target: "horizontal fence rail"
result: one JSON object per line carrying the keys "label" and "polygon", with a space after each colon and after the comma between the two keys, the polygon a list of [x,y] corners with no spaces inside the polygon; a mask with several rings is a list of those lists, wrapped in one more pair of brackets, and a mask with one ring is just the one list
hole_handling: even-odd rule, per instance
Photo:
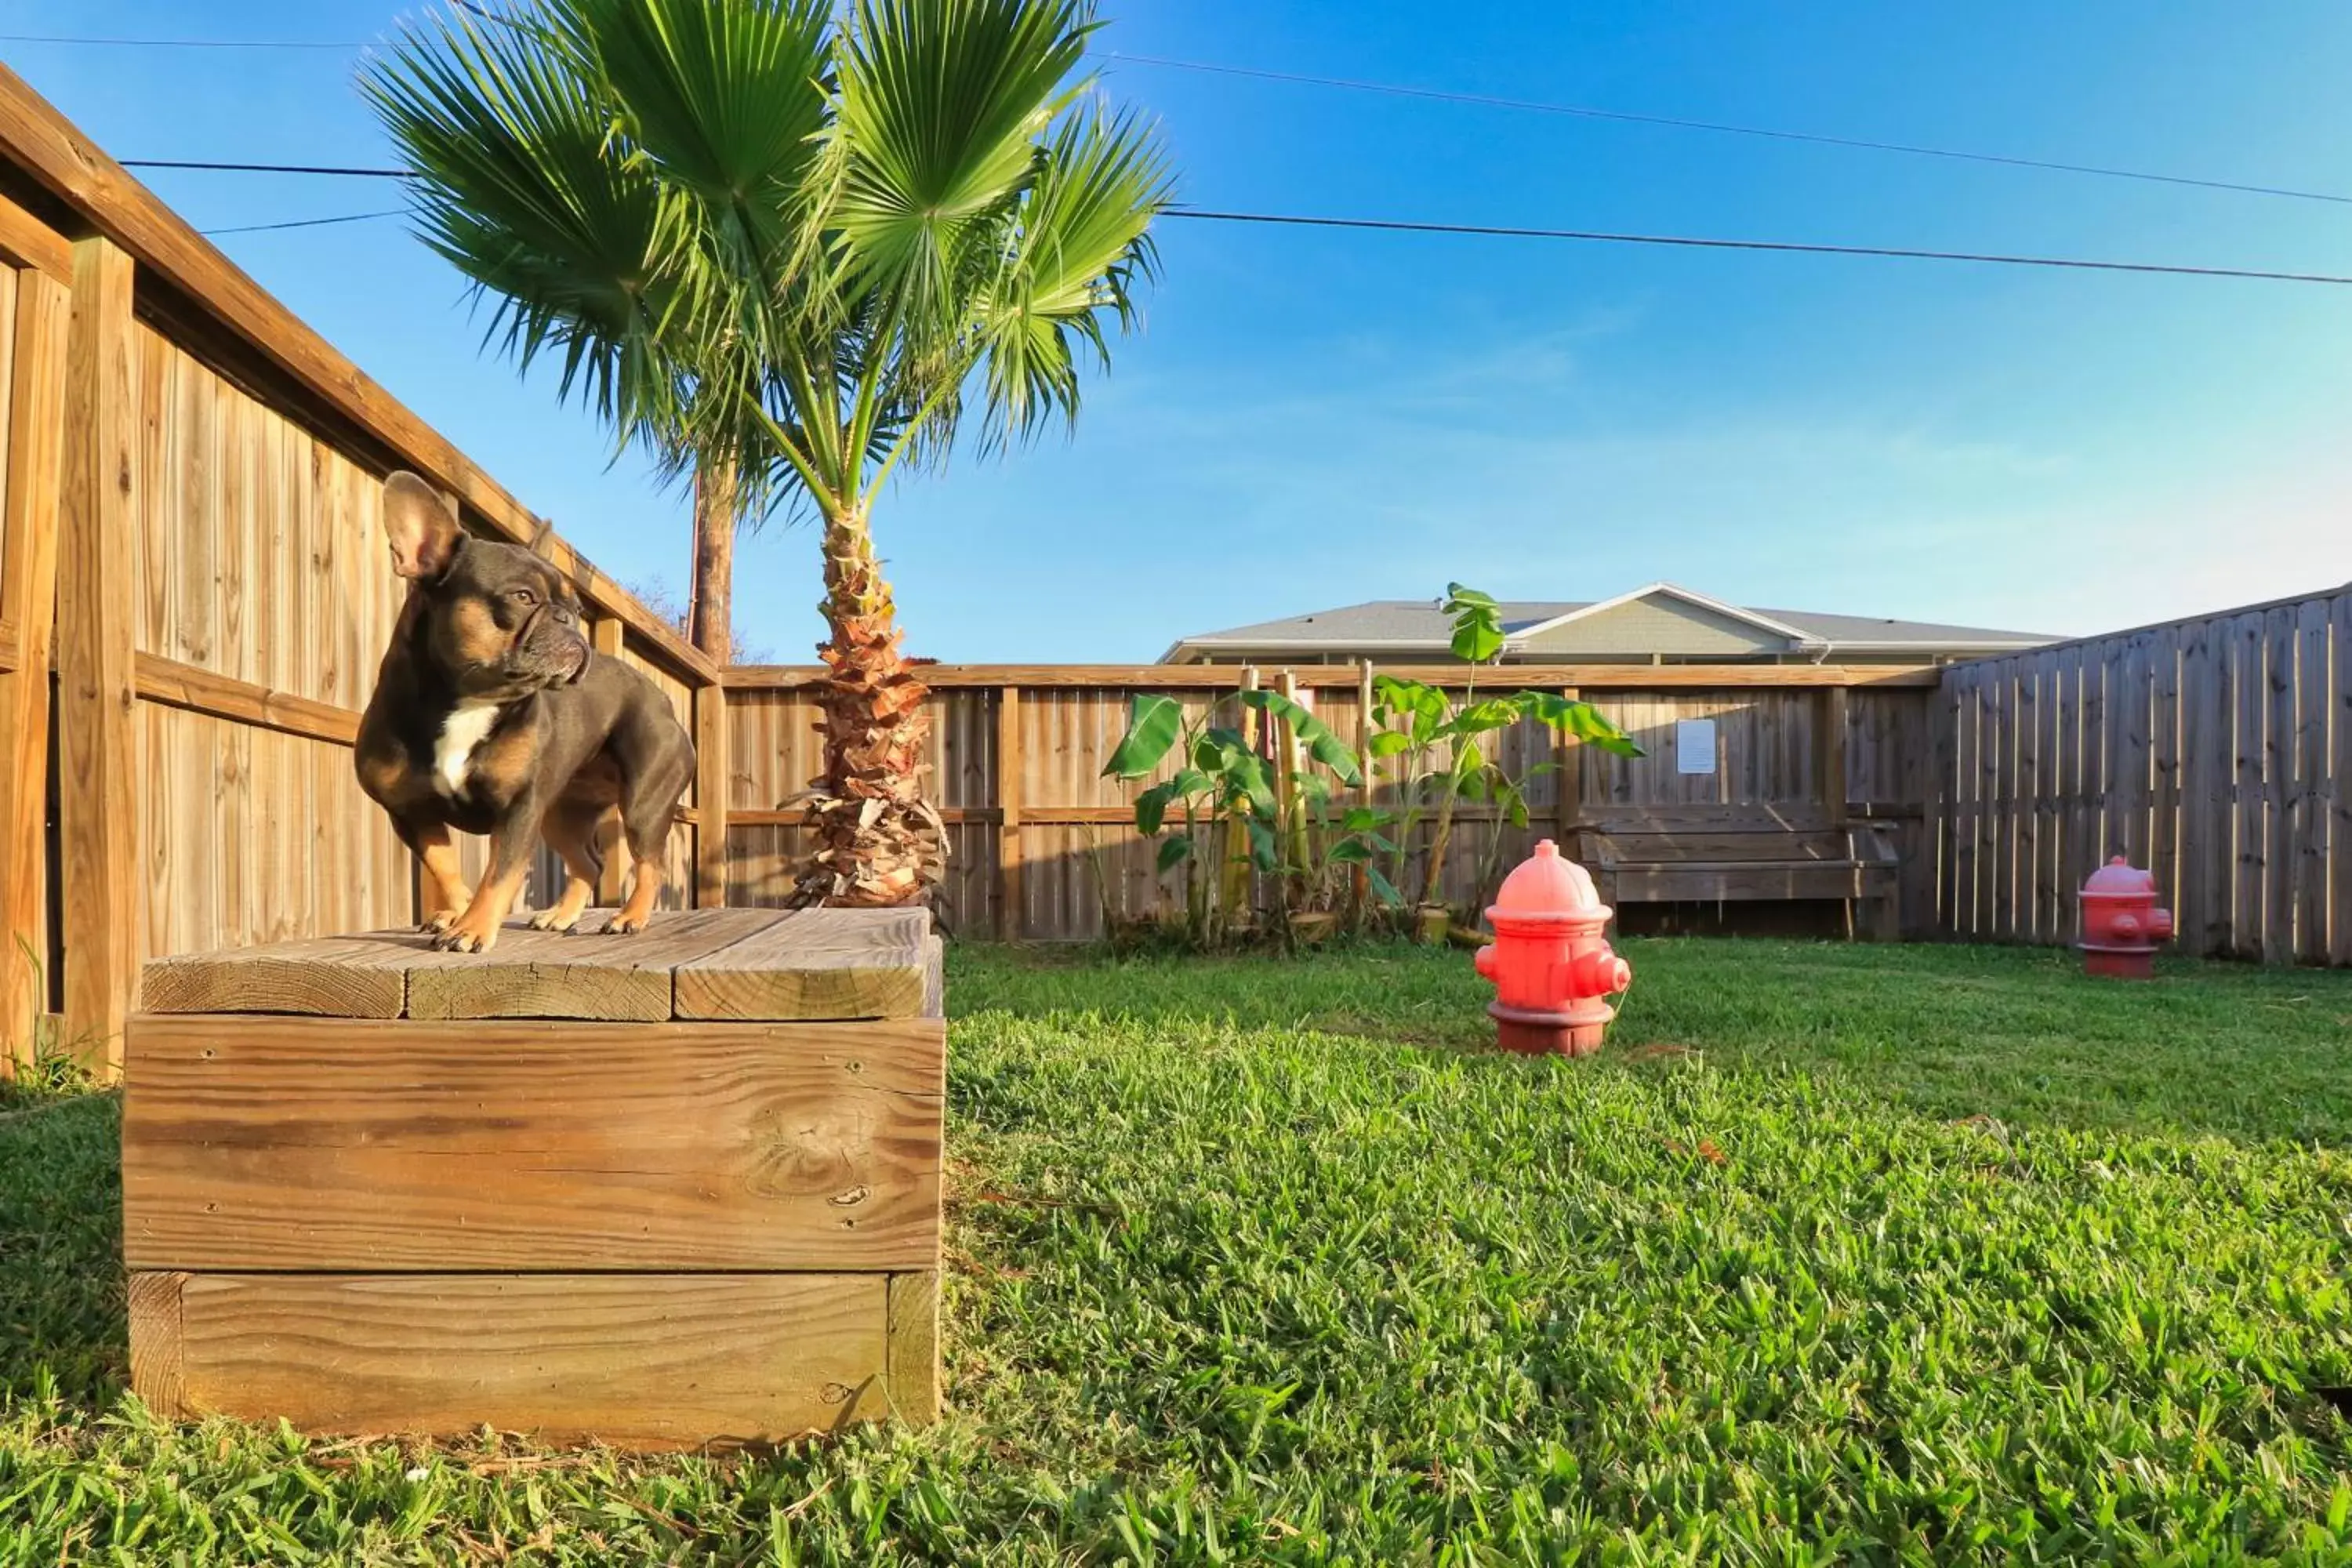
{"label": "horizontal fence rail", "polygon": [[2152,872],[2175,914],[2179,945],[2190,952],[2280,963],[2352,964],[2352,588],[1958,666],[1947,669],[1936,699],[1937,929],[1951,938],[2062,944],[2078,939],[2078,889],[2101,862],[2118,855]]}
{"label": "horizontal fence rail", "polygon": [[[1826,800],[1825,773],[1842,777],[1846,815],[1885,821],[1905,856],[1903,916],[1906,931],[1925,936],[1934,926],[1927,721],[1937,674],[1931,669],[1819,667],[1580,665],[1491,667],[1475,675],[1481,690],[1538,689],[1585,697],[1643,743],[1650,755],[1633,761],[1569,743],[1529,723],[1485,737],[1488,755],[1525,780],[1529,823],[1519,828],[1487,805],[1460,808],[1441,887],[1446,900],[1475,909],[1539,837],[1564,837],[1586,805],[1811,804]],[[1361,750],[1371,668],[1364,666],[935,666],[919,670],[931,688],[925,788],[945,822],[951,853],[940,912],[959,933],[1043,942],[1095,940],[1114,921],[1145,920],[1180,903],[1181,876],[1156,871],[1153,847],[1133,828],[1134,785],[1101,776],[1139,694],[1173,697],[1189,717],[1240,724],[1239,691],[1248,684],[1289,688],[1350,748]],[[814,667],[736,667],[722,672],[728,714],[726,900],[732,904],[774,904],[789,898],[807,845],[797,795],[821,773]],[[1706,773],[1678,773],[1671,752],[1678,721],[1713,719],[1720,754]],[[1473,677],[1460,665],[1377,668],[1460,690]],[[1393,787],[1374,797],[1393,806]]]}

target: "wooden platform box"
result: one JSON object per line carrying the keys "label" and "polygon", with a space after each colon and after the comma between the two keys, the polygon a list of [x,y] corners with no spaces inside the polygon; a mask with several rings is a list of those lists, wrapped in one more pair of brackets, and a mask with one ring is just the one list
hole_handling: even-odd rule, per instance
{"label": "wooden platform box", "polygon": [[664,915],[638,938],[552,935],[513,927],[488,957],[434,953],[415,932],[381,933],[156,961],[127,1037],[122,1189],[133,1387],[160,1415],[277,1420],[318,1435],[465,1435],[487,1426],[552,1441],[657,1447],[770,1442],[887,1415],[924,1422],[938,1412],[937,1305],[944,1061],[940,946],[921,912],[722,910]]}

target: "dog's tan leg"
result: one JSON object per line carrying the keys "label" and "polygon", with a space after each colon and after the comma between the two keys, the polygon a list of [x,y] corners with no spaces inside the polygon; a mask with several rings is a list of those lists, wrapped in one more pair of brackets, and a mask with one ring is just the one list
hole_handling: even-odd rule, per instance
{"label": "dog's tan leg", "polygon": [[561,804],[551,809],[542,826],[543,840],[561,857],[568,873],[565,885],[556,903],[534,915],[528,923],[534,929],[571,932],[594,898],[600,868],[593,845],[593,837],[599,812],[593,808],[584,811]]}
{"label": "dog's tan leg", "polygon": [[630,889],[625,905],[604,928],[608,934],[627,934],[642,931],[650,919],[666,879],[665,861],[658,852],[649,854],[641,851],[635,857]]}
{"label": "dog's tan leg", "polygon": [[421,891],[424,907],[420,929],[439,934],[447,931],[474,898],[461,878],[459,856],[449,829],[444,823],[426,823],[415,828],[416,849],[424,873]]}
{"label": "dog's tan leg", "polygon": [[434,942],[436,948],[462,952],[488,952],[494,947],[503,921],[507,918],[529,875],[529,860],[519,856],[510,867],[494,867],[479,887],[463,914]]}

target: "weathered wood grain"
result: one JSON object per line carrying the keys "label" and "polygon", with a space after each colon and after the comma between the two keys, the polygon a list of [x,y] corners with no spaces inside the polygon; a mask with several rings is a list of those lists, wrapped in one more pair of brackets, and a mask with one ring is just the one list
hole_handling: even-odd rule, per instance
{"label": "weathered wood grain", "polygon": [[428,1270],[890,1269],[931,1267],[937,1243],[945,1030],[936,1019],[845,1025],[561,1025],[512,1021],[434,1023],[210,1015],[142,1015],[133,1024],[123,1128],[124,1254],[133,1268]]}
{"label": "weathered wood grain", "polygon": [[[508,923],[489,954],[419,952],[408,965],[407,1016],[420,1020],[526,1018],[655,1022],[673,1017],[673,968],[725,950],[778,921],[775,911],[748,909],[666,913],[656,918],[642,934],[605,935],[597,931],[606,917],[591,910],[576,935],[532,931],[521,921]],[[788,962],[789,953],[773,953],[775,962]]]}
{"label": "weathered wood grain", "polygon": [[187,1416],[184,1384],[182,1300],[187,1275],[181,1272],[131,1272],[127,1282],[127,1319],[131,1390],[160,1419],[177,1420]]}
{"label": "weathered wood grain", "polygon": [[940,1273],[936,1268],[887,1277],[887,1393],[892,1412],[899,1420],[919,1425],[937,1421],[942,1406],[939,1320],[940,1309]]}
{"label": "weathered wood grain", "polygon": [[806,910],[778,916],[766,910],[761,930],[712,952],[678,961],[675,972],[675,1015],[681,1019],[740,1020],[900,1018],[922,1016],[929,991],[929,918],[921,910]]}
{"label": "weathered wood grain", "polygon": [[838,1274],[439,1276],[209,1274],[158,1276],[143,1294],[157,1300],[175,1284],[178,1345],[169,1350],[157,1342],[169,1322],[161,1311],[133,1322],[134,1363],[177,1370],[178,1415],[273,1423],[280,1418],[308,1435],[465,1436],[487,1426],[551,1444],[604,1443],[642,1450],[777,1442],[887,1415],[893,1369],[887,1276]]}
{"label": "weathered wood grain", "polygon": [[236,1012],[386,1019],[403,1016],[408,967],[425,952],[427,939],[421,934],[398,938],[383,934],[352,938],[326,938],[150,960],[142,968],[142,1007],[150,1014],[173,1014]]}

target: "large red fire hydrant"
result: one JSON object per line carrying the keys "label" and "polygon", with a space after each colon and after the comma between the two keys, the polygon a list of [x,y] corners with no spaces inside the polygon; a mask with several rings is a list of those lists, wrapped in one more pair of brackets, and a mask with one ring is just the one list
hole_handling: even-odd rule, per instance
{"label": "large red fire hydrant", "polygon": [[1486,915],[1496,937],[1475,955],[1475,972],[1495,984],[1498,994],[1487,1010],[1496,1021],[1498,1042],[1505,1049],[1529,1054],[1586,1055],[1597,1050],[1616,1011],[1605,999],[1626,991],[1632,980],[1630,966],[1612,950],[1601,934],[1612,912],[1601,902],[1587,870],[1560,856],[1554,842],[1548,839],[1505,880]]}
{"label": "large red fire hydrant", "polygon": [[2084,953],[2086,973],[2092,976],[2131,979],[2152,979],[2154,949],[2173,936],[2172,912],[2158,906],[2156,879],[2150,871],[2131,868],[2123,857],[2116,857],[2089,878],[2081,891],[2082,939],[2079,944]]}

